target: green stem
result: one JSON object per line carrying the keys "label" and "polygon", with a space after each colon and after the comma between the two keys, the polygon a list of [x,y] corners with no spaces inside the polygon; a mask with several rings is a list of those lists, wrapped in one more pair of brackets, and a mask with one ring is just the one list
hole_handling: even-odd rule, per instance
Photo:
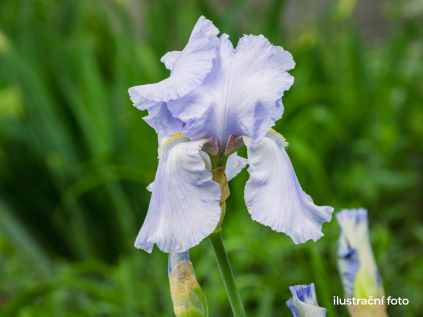
{"label": "green stem", "polygon": [[218,230],[214,232],[208,237],[210,241],[214,251],[216,258],[222,277],[229,299],[232,310],[235,317],[246,317],[245,311],[236,284],[229,261],[227,254],[224,247],[220,226],[218,226]]}

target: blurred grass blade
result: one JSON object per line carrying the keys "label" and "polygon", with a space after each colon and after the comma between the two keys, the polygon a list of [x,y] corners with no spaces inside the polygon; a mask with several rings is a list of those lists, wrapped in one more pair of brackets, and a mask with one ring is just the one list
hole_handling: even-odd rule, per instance
{"label": "blurred grass blade", "polygon": [[41,273],[47,275],[51,274],[52,266],[49,257],[43,251],[24,226],[15,217],[1,201],[0,203],[0,229],[1,233],[7,237],[20,251],[26,254],[34,261],[35,267],[39,269]]}

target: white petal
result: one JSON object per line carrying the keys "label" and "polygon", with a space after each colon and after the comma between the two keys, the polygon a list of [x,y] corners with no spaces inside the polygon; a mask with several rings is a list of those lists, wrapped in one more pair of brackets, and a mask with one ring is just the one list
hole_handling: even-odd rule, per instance
{"label": "white petal", "polygon": [[248,164],[248,160],[245,158],[238,156],[236,152],[232,154],[228,157],[228,159],[226,165],[225,174],[226,172],[227,180],[228,182],[234,178],[237,174],[241,172],[244,167]]}
{"label": "white petal", "polygon": [[159,60],[166,65],[165,66],[168,70],[172,70],[173,65],[174,63],[181,53],[180,51],[172,51],[167,53]]}
{"label": "white petal", "polygon": [[323,222],[329,222],[334,208],[326,206],[319,207],[314,204],[311,198],[302,190],[285,149],[287,144],[284,138],[278,133],[272,130],[258,143],[254,143],[250,137],[242,137],[247,147],[250,178],[245,187],[245,200],[252,219],[270,227],[277,232],[283,232],[290,236],[297,245],[311,239],[315,241],[323,236],[321,229]]}
{"label": "white petal", "polygon": [[173,117],[168,108],[166,102],[161,102],[149,101],[149,102],[144,104],[144,105],[148,104],[149,106],[145,109],[148,109],[148,116],[142,118],[160,134],[173,135],[180,132],[183,127],[183,123],[178,119]]}
{"label": "white petal", "polygon": [[251,136],[254,142],[259,142],[279,118],[280,119],[283,113],[283,109],[281,98],[284,92],[290,88],[293,83],[294,79],[287,71],[293,69],[295,65],[292,56],[289,52],[284,51],[282,47],[274,46],[262,35],[257,36],[249,35],[243,37],[238,43],[235,56],[233,61],[234,75],[232,86],[231,105],[228,112],[228,124],[229,134],[234,134],[247,135]]}
{"label": "white petal", "polygon": [[212,180],[212,174],[206,168],[200,153],[201,148],[208,140],[191,141],[179,133],[164,143],[159,153],[159,164],[154,183],[152,195],[146,219],[135,242],[135,247],[151,252],[155,242],[163,252],[184,252],[196,245],[203,239],[213,232],[220,219],[221,210],[219,204],[221,193],[220,186]]}
{"label": "white petal", "polygon": [[130,88],[131,99],[137,107],[143,108],[142,105],[146,100],[161,101],[166,102],[172,99],[175,100],[185,95],[193,89],[199,86],[210,71],[212,67],[212,61],[216,54],[215,49],[219,39],[215,36],[220,32],[211,22],[202,16],[195,25],[188,43],[176,59],[172,65],[172,71],[170,77],[158,83],[154,84],[138,86]]}
{"label": "white petal", "polygon": [[295,64],[290,53],[285,51],[281,47],[273,46],[264,36],[244,36],[239,42],[235,51],[227,35],[223,34],[220,39],[219,49],[216,57],[213,62],[213,68],[204,81],[199,87],[180,99],[170,101],[168,107],[174,117],[178,118],[185,123],[182,133],[192,139],[196,139],[213,136],[218,136],[220,143],[225,142],[230,135],[246,135],[252,137],[255,143],[259,141],[282,115],[283,107],[281,100],[284,91],[290,88],[294,78],[287,73]]}
{"label": "white petal", "polygon": [[138,86],[133,87],[129,89],[129,94],[134,106],[142,110],[148,110],[150,115],[144,119],[158,132],[168,134],[173,134],[181,131],[182,127],[182,122],[178,119],[173,117],[168,110],[167,103],[170,100],[174,100],[184,96],[202,83],[212,67],[212,61],[215,57],[215,51],[219,41],[216,35],[220,32],[211,22],[202,16],[197,22],[193,30],[188,43],[181,52],[171,52],[163,56],[162,60],[168,69],[172,69],[170,77],[158,83]]}

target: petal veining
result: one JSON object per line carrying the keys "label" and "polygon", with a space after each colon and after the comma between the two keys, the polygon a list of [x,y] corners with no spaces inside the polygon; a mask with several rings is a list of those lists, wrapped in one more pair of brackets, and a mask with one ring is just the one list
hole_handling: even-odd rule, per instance
{"label": "petal veining", "polygon": [[226,142],[230,135],[246,135],[251,137],[256,144],[283,114],[283,106],[281,100],[284,91],[289,89],[293,82],[293,77],[286,72],[294,68],[295,64],[290,53],[280,47],[274,46],[263,36],[245,36],[240,40],[235,51],[227,35],[223,34],[220,38],[220,43],[217,55],[214,61],[212,70],[201,85],[182,98],[169,102],[168,107],[174,117],[178,118],[185,123],[183,133],[193,139],[197,139],[217,135],[221,143]]}
{"label": "petal veining", "polygon": [[212,180],[212,174],[206,167],[203,159],[200,154],[201,148],[208,140],[191,141],[179,134],[164,142],[159,151],[159,164],[155,179],[148,211],[145,221],[139,233],[135,243],[135,247],[151,252],[155,242],[163,252],[184,252],[197,244],[214,230],[220,219],[221,210],[219,204],[221,193],[220,186]]}
{"label": "petal veining", "polygon": [[[155,115],[150,114],[148,123],[158,132],[162,132],[160,124],[155,124],[160,121],[163,116],[158,114],[162,106],[166,107],[166,103],[170,100],[175,100],[185,95],[202,83],[212,68],[212,61],[215,57],[215,52],[218,41],[217,35],[219,32],[212,22],[206,19],[202,16],[197,22],[193,30],[187,45],[181,52],[171,52],[163,56],[162,60],[167,68],[172,70],[170,77],[158,83],[138,86],[133,87],[129,89],[130,98],[136,107],[142,110],[147,110]],[[164,120],[169,121],[172,116],[164,116]],[[179,119],[173,118],[178,124],[182,125]]]}
{"label": "petal veining", "polygon": [[296,244],[305,242],[310,239],[315,241],[324,235],[321,231],[322,223],[330,221],[333,208],[326,206],[316,206],[309,195],[302,190],[285,149],[287,144],[284,138],[278,133],[272,130],[258,143],[254,143],[252,138],[244,136],[244,142],[247,147],[248,159],[250,177],[245,188],[245,199],[248,210],[254,220],[270,227],[277,232],[283,232],[291,237]]}
{"label": "petal veining", "polygon": [[172,51],[167,53],[159,60],[166,65],[165,66],[168,70],[172,70],[173,65],[177,58],[180,56],[181,52],[182,51]]}
{"label": "petal veining", "polygon": [[161,102],[149,101],[148,104],[152,106],[148,106],[148,116],[142,118],[149,124],[149,125],[155,129],[157,133],[168,135],[173,135],[180,132],[183,127],[183,123],[178,119],[173,117],[168,108],[166,102]]}

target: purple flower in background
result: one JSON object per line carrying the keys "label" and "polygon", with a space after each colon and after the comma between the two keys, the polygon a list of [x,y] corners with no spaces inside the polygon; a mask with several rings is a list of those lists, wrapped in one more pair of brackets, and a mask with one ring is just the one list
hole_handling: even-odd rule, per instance
{"label": "purple flower in background", "polygon": [[218,29],[207,19],[200,17],[193,30],[187,45],[181,52],[168,52],[161,60],[171,72],[170,77],[156,84],[138,86],[128,89],[131,99],[137,108],[148,111],[148,116],[144,118],[159,134],[159,163],[154,184],[150,187],[152,194],[148,214],[134,245],[151,253],[154,243],[164,252],[184,252],[212,233],[220,219],[221,211],[219,203],[223,203],[229,193],[223,190],[226,179],[218,184],[215,171],[224,171],[229,181],[247,165],[246,159],[237,156],[236,152],[241,146],[247,145],[250,178],[245,187],[245,199],[247,207],[253,219],[291,237],[295,243],[302,243],[310,239],[315,241],[323,235],[321,229],[323,222],[330,221],[333,208],[316,206],[310,197],[302,190],[285,149],[287,144],[284,138],[271,128],[283,114],[282,95],[293,83],[293,78],[287,71],[293,69],[295,64],[290,53],[272,44],[262,36],[245,35],[234,49],[226,34],[217,37]]}
{"label": "purple flower in background", "polygon": [[302,285],[292,286],[289,288],[291,292],[293,297],[286,302],[287,305],[293,314],[294,317],[325,317],[326,315],[327,309],[318,306],[315,290],[314,284],[312,283],[309,285]]}

